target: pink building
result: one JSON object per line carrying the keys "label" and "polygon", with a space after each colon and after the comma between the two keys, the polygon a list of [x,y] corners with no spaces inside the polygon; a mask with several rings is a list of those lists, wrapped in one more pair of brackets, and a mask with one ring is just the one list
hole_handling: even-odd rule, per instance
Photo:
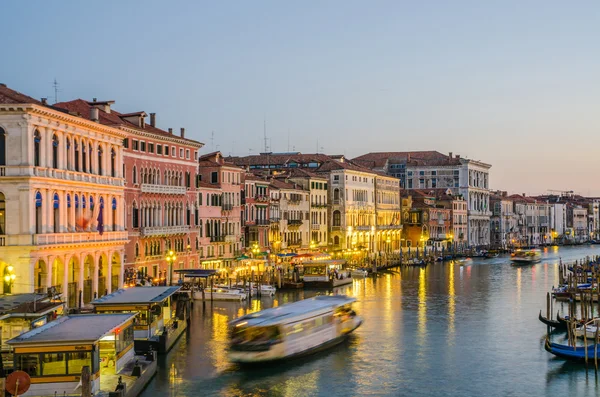
{"label": "pink building", "polygon": [[245,248],[252,248],[256,244],[261,251],[265,251],[269,246],[269,228],[270,224],[269,213],[270,197],[269,182],[251,173],[245,173],[244,178],[242,223],[244,227],[244,234]]}
{"label": "pink building", "polygon": [[[198,142],[185,138],[185,131],[182,127],[179,135],[174,135],[172,129],[165,131],[156,127],[156,118],[154,113],[150,113],[150,123],[146,123],[147,114],[143,112],[121,114],[110,107],[115,101],[94,102],[74,101],[61,104],[62,108],[84,114],[88,114],[98,122],[118,128],[127,134],[123,141],[124,153],[122,164],[122,173],[125,178],[125,228],[128,232],[129,240],[125,248],[125,264],[126,282],[131,282],[136,274],[148,276],[168,284],[173,280],[173,269],[193,267],[198,263],[197,242],[199,221],[196,206],[196,176],[198,151],[203,145]],[[170,250],[175,253],[175,260],[168,264],[166,257]]]}
{"label": "pink building", "polygon": [[220,219],[206,219],[210,222],[204,223],[204,237],[210,237],[210,244],[207,248],[214,252],[214,259],[222,261],[222,267],[231,268],[234,260],[241,252],[243,245],[243,237],[241,227],[241,187],[243,170],[232,163],[226,162],[219,151],[200,156],[198,164],[198,175],[199,181],[206,183],[212,187],[219,189],[220,193],[212,194],[209,202],[211,207],[220,207]]}

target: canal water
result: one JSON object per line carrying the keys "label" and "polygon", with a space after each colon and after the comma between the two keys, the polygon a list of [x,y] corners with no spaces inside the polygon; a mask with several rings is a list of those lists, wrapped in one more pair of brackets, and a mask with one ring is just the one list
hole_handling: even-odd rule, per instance
{"label": "canal water", "polygon": [[[265,298],[244,304],[221,302],[195,304],[191,328],[167,356],[160,359],[158,374],[141,396],[395,396],[405,395],[412,396],[590,396],[600,394],[600,381],[592,369],[555,358],[543,349],[546,327],[536,319],[540,309],[546,310],[546,294],[558,281],[558,258],[567,263],[586,256],[600,255],[600,246],[581,246],[573,248],[546,248],[541,264],[521,267],[511,266],[507,257],[474,260],[464,265],[439,263],[422,268],[397,268],[360,280],[338,291],[358,298],[355,309],[364,319],[364,323],[347,342],[331,350],[300,361],[248,370],[239,370],[226,359],[227,325],[230,320],[249,312],[313,296],[323,291],[303,291],[279,293],[273,298]],[[568,309],[555,302],[554,311]],[[563,335],[554,335],[553,340],[563,342]]]}

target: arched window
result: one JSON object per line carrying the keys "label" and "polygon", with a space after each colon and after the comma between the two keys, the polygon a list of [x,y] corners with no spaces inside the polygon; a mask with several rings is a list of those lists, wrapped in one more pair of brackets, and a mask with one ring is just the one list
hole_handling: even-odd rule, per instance
{"label": "arched window", "polygon": [[111,205],[112,213],[112,230],[115,231],[117,230],[117,202],[116,198],[113,197]]}
{"label": "arched window", "polygon": [[67,228],[69,232],[72,225],[71,212],[69,209],[71,208],[72,203],[70,194],[67,194],[66,196],[67,208]]}
{"label": "arched window", "polygon": [[6,214],[5,210],[6,206],[5,197],[3,193],[0,193],[0,232],[1,236],[6,234],[6,228],[5,230],[6,222]]}
{"label": "arched window", "polygon": [[136,203],[134,202],[132,206],[132,227],[134,228],[138,228],[139,226],[139,210],[137,207]]}
{"label": "arched window", "polygon": [[97,155],[98,159],[98,174],[101,175],[103,174],[103,150],[101,145],[98,145]]}
{"label": "arched window", "polygon": [[60,216],[59,212],[60,202],[59,197],[57,193],[56,192],[53,196],[53,205],[54,225],[54,232],[59,234],[60,230]]}
{"label": "arched window", "polygon": [[41,158],[41,135],[38,130],[35,130],[34,135],[34,166],[40,166]]}
{"label": "arched window", "polygon": [[89,167],[89,173],[93,173],[93,166],[92,168],[93,160],[92,162],[93,156],[93,152],[91,143],[89,144],[88,145],[88,149]]}
{"label": "arched window", "polygon": [[0,129],[0,166],[5,166],[6,164],[6,135],[5,131],[1,128]]}
{"label": "arched window", "polygon": [[137,182],[137,170],[136,166],[133,167],[132,176],[132,180],[135,185]]}
{"label": "arched window", "polygon": [[110,172],[112,177],[116,177],[116,153],[114,149],[115,148],[111,148],[111,162],[110,164],[111,170]]}
{"label": "arched window", "polygon": [[70,170],[72,169],[71,158],[70,152],[71,150],[71,141],[67,136],[66,141],[66,161],[67,169]]}
{"label": "arched window", "polygon": [[74,140],[74,165],[75,171],[80,171],[80,158],[79,160],[80,155],[79,144],[77,140],[75,138]]}
{"label": "arched window", "polygon": [[88,146],[83,141],[81,145],[82,147],[82,170],[85,174],[87,171],[87,153],[86,146]]}
{"label": "arched window", "polygon": [[58,137],[54,134],[52,138],[52,167],[56,169],[58,168],[58,160],[59,154],[58,156],[59,142]]}
{"label": "arched window", "polygon": [[339,210],[337,210],[333,212],[333,226],[337,226],[337,227],[341,226],[341,214]]}
{"label": "arched window", "polygon": [[35,197],[35,233],[37,234],[41,234],[42,232],[42,196],[41,192],[37,191]]}
{"label": "arched window", "polygon": [[338,188],[337,188],[335,189],[334,190],[333,198],[334,202],[335,200],[339,200],[340,196],[340,192]]}
{"label": "arched window", "polygon": [[138,257],[139,255],[139,245],[137,242],[135,245],[135,256]]}

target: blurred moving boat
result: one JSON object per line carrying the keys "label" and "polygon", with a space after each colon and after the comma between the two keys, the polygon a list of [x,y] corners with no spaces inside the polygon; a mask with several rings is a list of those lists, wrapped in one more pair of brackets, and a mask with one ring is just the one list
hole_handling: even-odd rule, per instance
{"label": "blurred moving boat", "polygon": [[212,288],[204,288],[204,297],[201,290],[193,290],[193,299],[196,300],[205,300],[211,300],[222,301],[241,301],[246,299],[247,295],[241,289],[224,287],[218,287],[216,286]]}
{"label": "blurred moving boat", "polygon": [[515,265],[524,265],[538,263],[541,259],[541,254],[539,250],[535,249],[529,250],[518,250],[513,253],[510,258],[511,262]]}
{"label": "blurred moving boat", "polygon": [[357,299],[342,295],[319,296],[246,315],[235,320],[230,323],[230,342],[228,352],[230,361],[241,364],[274,361],[308,355],[335,345],[341,342],[352,332],[361,325],[362,320],[352,309],[352,304]]}

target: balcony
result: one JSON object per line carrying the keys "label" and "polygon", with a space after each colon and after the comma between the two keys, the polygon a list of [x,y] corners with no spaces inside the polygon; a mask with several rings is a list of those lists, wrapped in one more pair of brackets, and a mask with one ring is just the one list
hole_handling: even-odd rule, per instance
{"label": "balcony", "polygon": [[182,234],[186,234],[190,232],[190,227],[186,225],[182,225],[180,226],[164,226],[146,227],[142,228],[142,234],[145,236],[158,236],[169,235]]}
{"label": "balcony", "polygon": [[342,227],[340,226],[332,226],[331,229],[333,231],[341,231],[342,229]]}
{"label": "balcony", "polygon": [[59,169],[41,167],[21,166],[2,166],[0,169],[0,177],[28,177],[32,176],[52,178],[78,182],[99,184],[113,186],[123,186],[124,182],[123,178],[119,178],[85,173],[81,172]]}
{"label": "balcony", "polygon": [[211,236],[210,238],[210,242],[213,243],[217,242],[218,243],[226,242],[225,241],[225,236]]}
{"label": "balcony", "polygon": [[303,222],[302,220],[296,219],[292,219],[294,220],[289,220],[287,221],[289,226],[301,226]]}
{"label": "balcony", "polygon": [[402,225],[379,225],[375,228],[378,230],[400,230],[403,228]]}
{"label": "balcony", "polygon": [[327,204],[319,203],[312,203],[311,206],[313,208],[326,208],[327,206]]}
{"label": "balcony", "polygon": [[233,208],[233,204],[222,204],[221,208],[223,212],[224,211],[231,211]]}
{"label": "balcony", "polygon": [[334,199],[333,201],[332,199],[332,204],[335,205],[340,205],[340,200],[338,199]]}
{"label": "balcony", "polygon": [[141,189],[142,193],[146,193],[169,194],[186,194],[187,188],[183,186],[158,185],[154,184],[142,184]]}
{"label": "balcony", "polygon": [[270,198],[269,196],[261,195],[257,195],[259,196],[255,196],[255,201],[259,203],[265,203],[269,202]]}
{"label": "balcony", "polygon": [[299,205],[301,202],[301,200],[297,199],[290,199],[289,201],[288,199],[288,204],[293,205]]}
{"label": "balcony", "polygon": [[238,237],[234,235],[226,235],[225,238],[225,242],[230,243],[234,243],[238,241]]}
{"label": "balcony", "polygon": [[270,217],[269,222],[272,223],[278,223],[280,221],[280,217]]}
{"label": "balcony", "polygon": [[268,226],[271,222],[270,220],[260,219],[258,219],[253,222],[255,226]]}
{"label": "balcony", "polygon": [[319,230],[321,227],[321,225],[317,223],[313,223],[312,225],[311,223],[311,229],[315,230]]}
{"label": "balcony", "polygon": [[[128,239],[128,233],[125,231],[119,231],[113,232],[107,231],[101,235],[96,232],[70,233],[57,233],[39,234],[33,235],[33,245],[45,245],[68,244],[87,243],[127,241]],[[4,244],[6,239],[1,239]]]}

